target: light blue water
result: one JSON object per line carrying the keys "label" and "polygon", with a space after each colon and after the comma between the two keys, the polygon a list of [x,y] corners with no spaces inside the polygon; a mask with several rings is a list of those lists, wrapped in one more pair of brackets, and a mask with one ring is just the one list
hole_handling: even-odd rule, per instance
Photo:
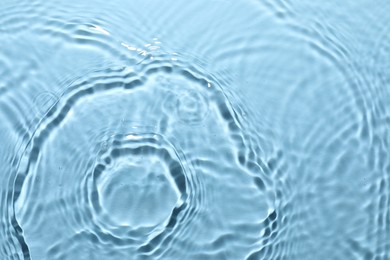
{"label": "light blue water", "polygon": [[88,1],[0,0],[0,260],[17,259],[49,260],[60,259],[193,259],[197,260],[282,259],[302,260],[331,259],[390,259],[390,2],[385,0],[316,1],[302,0],[196,0],[140,0]]}

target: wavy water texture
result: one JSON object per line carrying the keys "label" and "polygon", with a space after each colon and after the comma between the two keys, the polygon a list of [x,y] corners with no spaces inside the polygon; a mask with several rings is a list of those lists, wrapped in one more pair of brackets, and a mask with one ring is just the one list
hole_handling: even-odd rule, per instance
{"label": "wavy water texture", "polygon": [[390,4],[383,0],[373,4],[366,0],[335,2],[250,0],[174,1],[101,1],[23,1],[5,0],[0,3],[0,179],[0,259],[247,259],[390,259],[390,233],[389,86],[390,45],[388,15]]}

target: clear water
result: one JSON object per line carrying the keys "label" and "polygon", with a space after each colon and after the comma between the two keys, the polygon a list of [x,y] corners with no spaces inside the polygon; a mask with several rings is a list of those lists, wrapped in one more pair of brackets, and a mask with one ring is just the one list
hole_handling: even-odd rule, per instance
{"label": "clear water", "polygon": [[390,259],[390,75],[388,70],[390,65],[390,2],[385,0],[316,1],[266,0],[167,0],[62,1],[26,0],[1,0],[0,9],[0,259],[201,259],[309,259]]}

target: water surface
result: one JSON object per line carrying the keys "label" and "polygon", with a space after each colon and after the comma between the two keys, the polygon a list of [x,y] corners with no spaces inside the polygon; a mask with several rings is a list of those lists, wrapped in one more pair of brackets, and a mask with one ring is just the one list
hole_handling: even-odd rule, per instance
{"label": "water surface", "polygon": [[0,259],[244,259],[390,259],[390,162],[389,158],[390,92],[388,69],[390,65],[390,3],[384,1],[276,1],[266,0],[158,1],[154,0],[26,1],[2,0],[0,6]]}

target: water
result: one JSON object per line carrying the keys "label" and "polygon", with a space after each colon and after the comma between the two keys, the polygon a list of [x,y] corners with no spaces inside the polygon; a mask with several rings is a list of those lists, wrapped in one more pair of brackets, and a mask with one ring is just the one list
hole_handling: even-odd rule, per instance
{"label": "water", "polygon": [[0,8],[0,259],[248,259],[390,259],[390,160],[388,155],[390,138],[390,77],[388,73],[390,49],[390,2],[384,1],[276,1],[266,0],[160,1],[152,0],[30,1],[1,0]]}

